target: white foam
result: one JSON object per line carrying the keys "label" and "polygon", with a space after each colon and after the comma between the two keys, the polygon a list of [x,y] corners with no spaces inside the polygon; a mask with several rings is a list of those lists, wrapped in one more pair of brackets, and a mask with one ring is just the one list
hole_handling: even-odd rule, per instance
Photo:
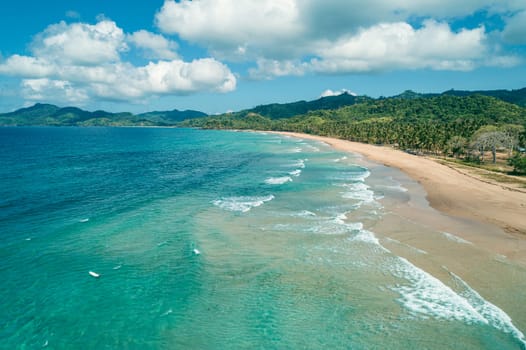
{"label": "white foam", "polygon": [[295,164],[294,162],[291,166],[293,167],[297,167],[302,169],[306,167],[305,166],[306,159],[302,159],[298,160]]}
{"label": "white foam", "polygon": [[369,189],[370,187],[362,182],[347,184],[342,186],[350,190],[342,193],[342,198],[358,200],[364,202],[373,202],[375,199],[373,191]]}
{"label": "white foam", "polygon": [[302,170],[298,169],[295,170],[290,172],[289,171],[289,175],[297,177],[301,175]]}
{"label": "white foam", "polygon": [[361,171],[351,171],[343,173],[341,173],[335,176],[331,177],[331,179],[336,180],[342,181],[363,182],[371,175],[370,171],[365,168],[360,168],[363,170]]}
{"label": "white foam", "polygon": [[399,300],[412,314],[427,318],[430,317],[441,319],[462,321],[469,324],[476,323],[482,323],[487,324],[488,322],[466,299],[456,293],[449,287],[433,276],[426,272],[418,268],[405,259],[397,256],[395,263],[391,265],[390,269],[394,276],[405,279],[409,282],[409,284],[396,286],[391,288],[402,295]]}
{"label": "white foam", "polygon": [[378,240],[375,235],[371,232],[367,230],[362,229],[362,227],[360,227],[357,233],[349,238],[352,241],[358,241],[372,244],[377,245],[382,248],[384,249],[382,250],[388,251],[382,246],[381,246]]}
{"label": "white foam", "polygon": [[317,225],[309,225],[308,229],[306,229],[307,232],[311,232],[319,234],[337,234],[335,235],[344,234],[355,233],[363,229],[363,224],[360,222],[346,223],[347,217],[345,213],[340,213],[342,214],[338,214],[334,217],[327,218],[323,221],[319,221]]}
{"label": "white foam", "polygon": [[265,181],[266,184],[273,185],[279,185],[292,181],[292,178],[288,176],[284,176],[286,177],[275,177],[267,178]]}
{"label": "white foam", "polygon": [[511,334],[522,343],[524,348],[526,345],[526,340],[523,333],[513,325],[512,320],[503,310],[486,300],[457,275],[450,271],[451,276],[464,288],[464,291],[460,293],[478,312],[486,320],[489,325],[506,333]]}
{"label": "white foam", "polygon": [[340,162],[345,160],[349,158],[347,156],[343,156],[343,157],[332,160],[335,162]]}
{"label": "white foam", "polygon": [[288,150],[286,153],[298,153],[302,152],[302,148],[298,147],[294,147],[294,148]]}
{"label": "white foam", "polygon": [[121,264],[119,265],[118,265],[114,267],[113,266],[113,270],[117,270],[121,268],[122,266],[122,264]]}
{"label": "white foam", "polygon": [[319,152],[320,150],[319,148],[308,144],[306,144],[306,147],[310,150],[314,152]]}
{"label": "white foam", "polygon": [[310,217],[316,217],[316,214],[312,212],[307,210],[300,211],[302,212],[292,214],[292,216],[297,217],[305,217],[303,218]]}
{"label": "white foam", "polygon": [[267,196],[263,196],[257,197],[258,196],[250,197],[252,196],[234,197],[229,197],[218,200],[213,201],[212,203],[217,206],[224,210],[242,212],[249,212],[252,208],[261,206],[266,202],[273,200],[275,198],[272,194]]}
{"label": "white foam", "polygon": [[472,242],[465,240],[457,236],[447,232],[441,232],[444,236],[446,238],[451,241],[458,243],[465,244],[473,244]]}

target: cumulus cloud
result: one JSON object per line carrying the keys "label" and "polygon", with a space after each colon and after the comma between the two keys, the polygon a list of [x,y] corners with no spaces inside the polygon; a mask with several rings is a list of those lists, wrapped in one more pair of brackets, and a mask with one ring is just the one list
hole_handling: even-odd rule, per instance
{"label": "cumulus cloud", "polygon": [[327,89],[320,94],[320,98],[325,97],[338,96],[344,94],[346,94],[354,96],[358,96],[355,92],[345,89],[338,90],[334,91],[330,89]]}
{"label": "cumulus cloud", "polygon": [[68,24],[61,22],[57,24],[51,25],[41,33],[37,35],[32,45],[32,52],[36,57],[55,60],[63,64],[86,65],[95,65],[107,62],[114,62],[119,60],[120,56],[120,52],[127,51],[128,48],[124,40],[125,36],[123,30],[117,26],[115,22],[108,20],[103,20],[94,25],[79,23]]}
{"label": "cumulus cloud", "polygon": [[179,57],[175,52],[178,46],[176,42],[167,39],[161,35],[152,33],[145,30],[140,30],[127,36],[128,41],[138,48],[144,50],[146,57],[150,59],[175,59]]}
{"label": "cumulus cloud", "polygon": [[463,30],[457,33],[452,32],[447,24],[428,20],[421,29],[415,29],[405,22],[380,24],[359,32],[358,34],[343,38],[318,49],[317,52],[318,58],[311,60],[312,70],[327,73],[350,72],[362,72],[399,69],[413,69],[428,68],[440,70],[469,70],[475,66],[476,61],[484,57],[486,50],[484,43],[485,36],[483,27],[471,30]]}
{"label": "cumulus cloud", "polygon": [[185,0],[178,2],[170,0],[165,2],[155,17],[157,26],[166,34],[176,34],[186,40],[207,46],[214,53],[232,58],[245,56],[253,58],[250,54],[254,49],[258,55],[262,50],[273,52],[277,55],[281,49],[276,46],[277,41],[283,43],[299,38],[303,29],[299,17],[299,8],[295,0],[261,0],[257,1],[243,0],[212,0],[190,1]]}
{"label": "cumulus cloud", "polygon": [[[91,98],[126,101],[135,101],[158,95],[182,95],[207,91],[224,93],[234,90],[236,86],[236,78],[227,66],[213,58],[196,59],[190,62],[181,61],[174,51],[176,44],[159,35],[145,31],[140,31],[127,35],[112,21],[104,19],[94,25],[82,23],[67,24],[63,22],[52,25],[36,36],[31,48],[32,56],[12,55],[0,63],[0,74],[22,77],[22,92],[25,98],[35,101],[42,100],[59,100],[77,103],[81,103]],[[144,50],[162,60],[149,62],[141,67],[121,60],[121,53],[130,50],[129,45]]]}

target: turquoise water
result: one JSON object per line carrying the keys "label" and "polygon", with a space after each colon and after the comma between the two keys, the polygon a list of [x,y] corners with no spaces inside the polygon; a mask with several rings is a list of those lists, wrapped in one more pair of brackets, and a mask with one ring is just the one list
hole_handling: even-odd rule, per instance
{"label": "turquoise water", "polygon": [[390,176],[375,178],[374,170],[365,168],[356,157],[334,151],[324,144],[268,134],[151,128],[0,128],[0,271],[2,278],[0,293],[0,348],[11,349],[227,349],[332,349],[524,349],[524,336],[502,310],[489,302],[453,273],[454,289],[386,249],[368,228],[385,215],[383,199],[407,197],[406,189]]}

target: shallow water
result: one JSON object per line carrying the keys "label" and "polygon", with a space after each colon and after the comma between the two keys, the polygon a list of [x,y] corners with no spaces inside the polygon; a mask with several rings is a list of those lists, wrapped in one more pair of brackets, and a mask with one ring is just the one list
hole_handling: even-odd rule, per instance
{"label": "shallow water", "polygon": [[[3,348],[211,348],[261,348],[524,349],[524,336],[509,315],[487,300],[506,300],[506,291],[492,299],[479,293],[449,267],[434,266],[432,247],[419,247],[387,236],[382,224],[392,220],[402,233],[421,229],[443,244],[470,246],[452,233],[434,231],[392,216],[392,207],[409,202],[412,194],[391,168],[369,166],[357,156],[338,153],[324,144],[270,134],[150,128],[0,128],[0,252],[3,280],[0,292],[0,339]],[[523,275],[521,269],[511,264],[502,270]],[[414,264],[438,271],[440,280]]]}

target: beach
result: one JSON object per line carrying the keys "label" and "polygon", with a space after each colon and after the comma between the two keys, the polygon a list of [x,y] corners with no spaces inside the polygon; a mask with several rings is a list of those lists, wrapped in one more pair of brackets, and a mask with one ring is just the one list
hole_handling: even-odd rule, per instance
{"label": "beach", "polygon": [[452,216],[469,219],[500,227],[504,231],[514,237],[522,240],[526,238],[526,191],[515,190],[484,181],[439,163],[431,159],[414,155],[390,148],[326,137],[286,132],[281,134],[324,142],[341,151],[358,153],[375,162],[399,169],[421,184],[427,193],[426,197],[432,207],[442,212]]}
{"label": "beach", "polygon": [[[402,203],[383,203],[390,209],[389,214],[369,228],[378,235],[383,245],[398,255],[405,258],[447,284],[453,274],[458,275],[491,301],[501,306],[523,327],[526,323],[520,298],[525,287],[524,277],[526,272],[526,193],[483,181],[475,177],[444,165],[432,159],[407,153],[387,147],[359,143],[327,137],[287,132],[278,132],[282,135],[323,142],[338,150],[362,155],[369,168],[385,166],[398,169],[409,178],[397,178],[411,193],[410,201]],[[460,244],[450,245],[442,243],[444,236]]]}

